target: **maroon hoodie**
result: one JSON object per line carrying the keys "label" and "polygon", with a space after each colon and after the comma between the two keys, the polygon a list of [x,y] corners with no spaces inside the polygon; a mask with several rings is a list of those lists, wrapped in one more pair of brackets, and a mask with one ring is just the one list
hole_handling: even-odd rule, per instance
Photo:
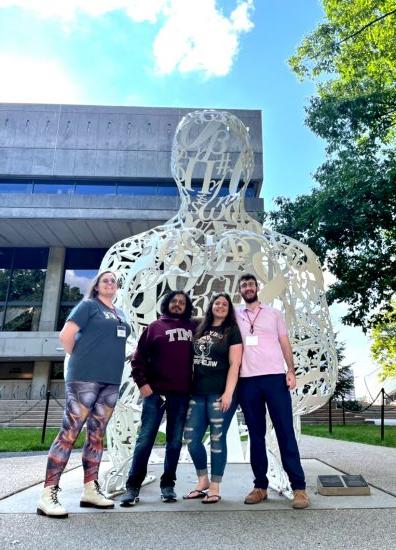
{"label": "maroon hoodie", "polygon": [[194,321],[162,315],[159,319],[151,323],[144,331],[139,340],[137,348],[131,362],[132,366],[132,376],[139,388],[145,384],[149,384],[154,392],[160,393],[164,392],[190,393],[192,377],[193,335],[196,326]]}

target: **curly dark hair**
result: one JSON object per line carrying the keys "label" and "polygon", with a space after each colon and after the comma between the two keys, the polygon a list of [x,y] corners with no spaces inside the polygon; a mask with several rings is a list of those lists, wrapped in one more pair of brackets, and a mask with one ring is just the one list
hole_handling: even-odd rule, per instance
{"label": "curly dark hair", "polygon": [[183,295],[186,300],[186,307],[184,313],[179,317],[182,319],[190,319],[192,315],[193,305],[190,296],[185,292],[180,290],[172,291],[165,295],[161,304],[160,310],[163,315],[169,315],[169,305],[172,299],[177,295]]}
{"label": "curly dark hair", "polygon": [[206,311],[196,330],[194,338],[198,339],[212,326],[214,318],[212,310],[214,302],[219,298],[223,297],[227,300],[229,307],[228,313],[226,317],[221,326],[225,328],[226,332],[237,324],[234,307],[231,300],[229,294],[221,292],[213,295],[209,303]]}

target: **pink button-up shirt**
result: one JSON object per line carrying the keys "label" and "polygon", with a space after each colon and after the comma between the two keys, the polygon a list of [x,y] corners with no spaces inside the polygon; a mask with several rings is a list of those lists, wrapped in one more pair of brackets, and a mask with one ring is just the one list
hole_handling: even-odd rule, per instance
{"label": "pink button-up shirt", "polygon": [[[244,346],[240,376],[243,377],[248,377],[272,374],[281,374],[285,373],[285,364],[283,355],[279,340],[280,336],[287,336],[287,331],[285,322],[281,313],[277,310],[264,304],[260,304],[258,308],[253,311],[249,310],[244,306],[236,310],[236,315],[243,341]],[[251,335],[251,325],[254,320],[254,329],[253,336],[258,336],[258,344],[253,346],[246,345],[246,337]]]}

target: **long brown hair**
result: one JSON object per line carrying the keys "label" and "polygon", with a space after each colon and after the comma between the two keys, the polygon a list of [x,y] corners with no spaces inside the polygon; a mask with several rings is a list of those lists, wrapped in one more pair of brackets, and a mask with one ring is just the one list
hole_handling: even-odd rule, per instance
{"label": "long brown hair", "polygon": [[226,293],[220,293],[213,295],[209,303],[206,311],[203,318],[200,322],[196,330],[194,338],[198,339],[212,326],[214,319],[212,308],[214,303],[218,298],[223,297],[227,300],[229,307],[228,313],[226,317],[221,326],[225,328],[226,332],[237,324],[234,308],[230,296]]}
{"label": "long brown hair", "polygon": [[[117,277],[115,273],[113,271],[109,270],[105,270],[98,273],[91,283],[90,287],[88,289],[86,294],[85,299],[93,299],[97,298],[98,294],[98,292],[96,288],[98,285],[102,276],[108,273],[112,275],[113,275],[117,282]],[[118,282],[117,285],[118,287]]]}

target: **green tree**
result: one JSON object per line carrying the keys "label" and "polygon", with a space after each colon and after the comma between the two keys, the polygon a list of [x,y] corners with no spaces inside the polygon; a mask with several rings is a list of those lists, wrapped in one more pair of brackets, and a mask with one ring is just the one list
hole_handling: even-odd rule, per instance
{"label": "green tree", "polygon": [[336,350],[337,358],[339,366],[337,380],[335,390],[333,394],[333,399],[338,400],[347,398],[354,389],[354,377],[351,364],[347,365],[342,364],[345,360],[345,344],[342,342],[338,342],[336,337]]}
{"label": "green tree", "polygon": [[391,303],[392,309],[384,315],[382,322],[376,325],[371,332],[372,343],[371,348],[373,359],[378,363],[382,370],[380,375],[381,381],[388,377],[396,376],[396,298],[394,298]]}
{"label": "green tree", "polygon": [[343,323],[361,326],[366,330],[380,320],[389,308],[390,300],[396,286],[396,192],[396,0],[322,0],[326,19],[312,34],[304,38],[296,53],[290,60],[291,67],[300,78],[310,78],[316,82],[317,95],[311,99],[306,111],[306,124],[320,137],[326,140],[327,159],[314,175],[317,184],[312,193],[298,197],[295,201],[281,197],[275,200],[279,210],[269,213],[269,219],[275,228],[308,244],[337,278],[328,294],[329,302],[346,302],[350,307],[343,319]]}

